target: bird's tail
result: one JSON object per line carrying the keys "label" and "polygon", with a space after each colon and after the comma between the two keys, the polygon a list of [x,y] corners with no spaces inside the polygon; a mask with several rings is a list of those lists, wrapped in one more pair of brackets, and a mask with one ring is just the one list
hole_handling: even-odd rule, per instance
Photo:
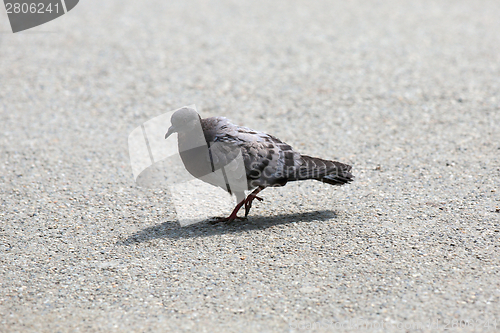
{"label": "bird's tail", "polygon": [[313,179],[333,185],[343,185],[352,181],[354,177],[350,172],[352,168],[352,166],[335,161],[326,160],[318,158],[302,155],[301,157],[300,166],[295,171],[295,175],[289,175],[289,180],[298,180]]}

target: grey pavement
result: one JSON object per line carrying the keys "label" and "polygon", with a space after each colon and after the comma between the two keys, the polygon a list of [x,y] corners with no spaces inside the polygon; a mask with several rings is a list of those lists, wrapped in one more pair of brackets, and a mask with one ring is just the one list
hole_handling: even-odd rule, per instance
{"label": "grey pavement", "polygon": [[[47,24],[12,35],[4,9],[0,9],[0,332],[112,332],[117,331],[296,332],[367,331],[371,332],[500,331],[500,2],[496,1],[241,1],[81,1],[71,12]],[[262,191],[263,202],[255,202],[248,220],[230,225],[198,224],[180,228],[168,188],[135,185],[128,155],[127,138],[132,130],[155,116],[195,103],[202,116],[225,116],[239,124],[276,135],[302,153],[352,164],[355,182],[340,188],[310,181]]]}

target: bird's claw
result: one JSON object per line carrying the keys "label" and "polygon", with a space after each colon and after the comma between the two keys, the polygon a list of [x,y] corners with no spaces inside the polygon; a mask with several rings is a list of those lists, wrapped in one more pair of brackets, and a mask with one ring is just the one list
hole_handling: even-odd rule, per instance
{"label": "bird's claw", "polygon": [[263,201],[264,199],[255,195],[250,194],[252,195],[247,196],[249,197],[245,200],[245,218],[247,217],[252,206],[252,202],[254,199],[258,199],[259,201]]}

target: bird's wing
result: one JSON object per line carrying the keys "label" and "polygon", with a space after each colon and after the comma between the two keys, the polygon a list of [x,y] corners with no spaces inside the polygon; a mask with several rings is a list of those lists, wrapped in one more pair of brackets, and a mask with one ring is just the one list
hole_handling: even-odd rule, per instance
{"label": "bird's wing", "polygon": [[341,185],[351,181],[350,166],[337,162],[306,156],[294,151],[292,147],[274,136],[230,123],[226,118],[219,117],[205,119],[204,133],[210,148],[210,156],[212,165],[217,169],[223,168],[235,170],[240,169],[232,174],[242,178],[244,174],[248,183],[248,190],[259,186],[265,187],[272,186],[281,186],[290,181],[310,179],[314,179],[336,185]]}
{"label": "bird's wing", "polygon": [[210,138],[214,144],[212,151],[212,156],[214,156],[214,165],[225,165],[237,156],[240,151],[243,160],[247,181],[248,179],[249,189],[259,186],[267,187],[268,186],[283,185],[287,182],[288,174],[293,168],[301,163],[300,158],[300,154],[294,151],[291,146],[283,142],[277,138],[268,134],[232,124],[224,118],[217,118],[217,126],[212,128],[215,130],[210,134]]}

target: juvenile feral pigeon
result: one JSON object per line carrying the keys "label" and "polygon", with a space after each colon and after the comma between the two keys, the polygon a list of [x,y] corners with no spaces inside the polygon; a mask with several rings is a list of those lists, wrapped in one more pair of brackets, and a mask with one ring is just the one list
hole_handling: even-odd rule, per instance
{"label": "juvenile feral pigeon", "polygon": [[[187,171],[193,176],[211,184],[222,188],[230,193],[235,195],[238,203],[229,216],[218,221],[230,222],[238,218],[237,213],[245,205],[245,218],[247,217],[254,199],[264,200],[256,195],[266,187],[283,186],[290,181],[313,179],[333,185],[343,185],[352,181],[354,177],[350,172],[352,167],[346,164],[303,155],[293,150],[291,146],[271,135],[233,124],[224,117],[214,117],[202,119],[194,108],[184,107],[175,112],[171,117],[171,126],[165,135],[165,139],[174,133],[178,133],[178,148],[183,163]],[[227,172],[239,169],[245,186],[237,186],[231,185],[238,183],[238,172]],[[225,170],[223,181],[219,178],[213,176],[216,170]],[[253,190],[247,197],[245,190]]]}

